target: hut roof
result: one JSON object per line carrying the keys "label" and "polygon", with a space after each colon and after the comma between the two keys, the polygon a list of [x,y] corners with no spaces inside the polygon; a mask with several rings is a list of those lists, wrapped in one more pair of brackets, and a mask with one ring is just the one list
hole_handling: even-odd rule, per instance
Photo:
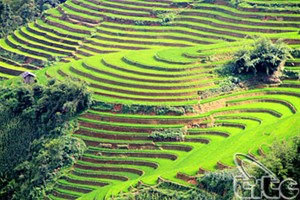
{"label": "hut roof", "polygon": [[30,72],[27,71],[21,74],[22,79],[23,78],[25,78],[29,76],[36,77],[36,75]]}

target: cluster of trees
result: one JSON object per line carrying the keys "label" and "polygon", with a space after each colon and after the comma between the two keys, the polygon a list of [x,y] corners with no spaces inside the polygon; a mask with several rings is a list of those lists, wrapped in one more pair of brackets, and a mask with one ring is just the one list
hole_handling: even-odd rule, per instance
{"label": "cluster of trees", "polygon": [[197,178],[197,187],[210,193],[217,195],[217,199],[222,200],[234,199],[233,198],[234,194],[234,190],[233,186],[234,176],[237,172],[230,170],[229,171],[215,172],[211,172],[207,173],[202,177]]}
{"label": "cluster of trees", "polygon": [[61,3],[65,2],[67,0],[16,0],[12,1],[8,0],[0,0],[0,25],[1,23],[0,32],[0,37],[3,37],[11,33],[19,27],[31,21],[32,21],[41,15],[43,11],[53,7],[55,7]]}
{"label": "cluster of trees", "polygon": [[65,169],[69,167],[82,155],[86,145],[80,140],[71,136],[71,134],[77,127],[77,123],[73,118],[88,109],[92,102],[90,94],[83,83],[70,80],[59,82],[55,80],[50,80],[47,85],[36,84],[30,85],[15,85],[7,87],[0,87],[0,194],[0,199],[43,199],[50,192],[58,178],[63,175]]}
{"label": "cluster of trees", "polygon": [[291,54],[291,50],[282,40],[278,40],[274,43],[269,39],[265,37],[254,38],[254,43],[248,46],[244,47],[240,50],[235,53],[233,61],[233,69],[235,73],[240,74],[245,74],[252,73],[255,75],[259,73],[268,76],[273,74],[280,69],[280,64],[288,58],[292,58]]}
{"label": "cluster of trees", "polygon": [[[300,136],[294,138],[289,142],[287,141],[275,142],[272,146],[269,153],[260,160],[269,170],[275,174],[278,179],[279,179],[280,183],[286,179],[292,179],[298,184],[297,186],[299,189],[300,179]],[[279,183],[275,186],[269,182],[264,185],[264,191],[270,196],[278,196],[277,191],[273,189],[279,186]],[[288,189],[288,185],[284,184],[281,188],[281,192],[287,197],[291,197],[295,195],[297,191]],[[255,167],[254,172],[255,177],[261,177],[267,174],[261,170]]]}

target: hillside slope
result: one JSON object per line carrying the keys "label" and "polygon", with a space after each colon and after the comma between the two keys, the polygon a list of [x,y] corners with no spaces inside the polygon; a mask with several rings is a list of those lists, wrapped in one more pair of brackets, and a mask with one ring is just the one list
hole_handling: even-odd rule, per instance
{"label": "hillside slope", "polygon": [[[217,87],[216,83],[223,79],[213,74],[214,66],[226,62],[226,60],[201,63],[203,56],[212,54],[223,48],[218,45],[205,50],[200,47],[186,48],[157,51],[151,50],[144,50],[139,52],[137,61],[135,52],[115,53],[107,55],[90,57],[82,60],[42,70],[38,74],[42,81],[44,76],[64,79],[67,75],[85,80],[90,83],[89,87],[94,93],[94,98],[99,101],[104,102],[106,106],[96,107],[80,117],[80,129],[74,134],[85,141],[89,148],[83,157],[75,166],[71,174],[63,180],[59,181],[54,193],[53,199],[64,198],[69,199],[79,197],[100,187],[105,187],[87,196],[88,200],[94,195],[101,197],[114,195],[139,181],[149,184],[155,184],[159,177],[181,183],[189,184],[195,174],[218,169],[223,169],[233,165],[233,155],[237,152],[245,153],[253,156],[262,155],[265,147],[277,140],[287,139],[299,134],[300,82],[295,80],[286,80],[279,86],[237,91],[233,93],[202,99],[198,98],[198,92],[205,91]],[[149,110],[155,106],[174,106],[181,108],[189,106],[193,107],[193,112],[187,112],[183,115],[166,114],[162,115],[154,115],[153,111],[139,111],[132,113],[121,108],[128,104],[143,105]],[[148,135],[153,131],[162,128],[185,128],[188,132],[184,142],[153,141]],[[236,47],[232,46],[227,52]]]}
{"label": "hillside slope", "polygon": [[[69,174],[58,182],[50,199],[108,199],[140,181],[147,184],[155,184],[161,178],[186,185],[192,185],[195,175],[214,170],[227,168],[233,166],[233,154],[239,152],[254,156],[263,155],[268,146],[277,140],[288,139],[299,134],[300,84],[300,80],[285,80],[279,85],[259,85],[248,90],[243,87],[233,92],[219,92],[216,88],[228,79],[215,74],[215,69],[229,61],[236,50],[251,41],[250,36],[264,35],[274,39],[281,38],[293,48],[300,48],[300,26],[299,1],[266,1],[244,0],[241,4],[233,5],[225,1],[218,0],[212,3],[208,1],[134,0],[69,0],[57,8],[47,11],[42,18],[19,29],[12,35],[0,40],[1,57],[0,62],[0,77],[11,78],[27,70],[40,69],[36,73],[40,82],[44,82],[48,78],[63,79],[68,76],[82,79],[89,83],[89,88],[98,104],[79,118],[81,128],[73,134],[84,140],[88,149]],[[149,135],[156,130],[170,128],[188,131],[184,141],[154,141]],[[286,62],[286,69],[296,72],[300,70],[300,57]],[[210,91],[218,91],[218,95],[201,98],[201,95]]]}
{"label": "hillside slope", "polygon": [[131,0],[127,1],[114,0],[110,1],[106,0],[101,1],[95,0],[68,0],[65,4],[61,4],[58,8],[49,10],[44,14],[42,18],[19,29],[15,33],[0,41],[1,56],[0,65],[0,76],[8,78],[12,75],[17,75],[25,70],[39,68],[57,61],[67,62],[71,59],[78,59],[93,55],[128,50],[136,50],[166,47],[184,47],[205,44],[219,43],[223,41],[238,41],[244,37],[259,34],[264,34],[274,38],[284,38],[290,45],[299,46],[299,37],[300,17],[296,11],[300,4],[295,1],[278,1],[279,8],[271,9],[272,3],[268,1],[257,2],[253,0],[254,7],[249,0],[246,8],[243,2],[236,8],[225,1],[217,1],[213,3],[186,1],[181,2],[168,0],[150,1]]}

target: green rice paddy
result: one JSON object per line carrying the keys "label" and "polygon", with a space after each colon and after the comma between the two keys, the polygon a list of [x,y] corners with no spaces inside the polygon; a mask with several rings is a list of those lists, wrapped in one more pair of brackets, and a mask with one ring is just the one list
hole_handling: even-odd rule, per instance
{"label": "green rice paddy", "polygon": [[[293,9],[299,5],[299,1],[268,1],[246,0],[237,8],[227,2],[223,5],[189,1],[154,0],[130,0],[126,1],[114,0],[69,0],[57,8],[48,10],[44,17],[15,31],[14,34],[0,40],[0,51],[7,54],[14,54],[24,59],[12,60],[0,57],[0,77],[8,80],[0,83],[12,84],[20,79],[14,77],[28,70],[37,74],[39,82],[45,82],[47,78],[56,78],[61,80],[67,77],[74,77],[87,82],[95,100],[116,106],[128,105],[193,107],[195,111],[184,115],[144,113],[121,113],[92,108],[80,117],[80,129],[73,134],[86,142],[88,149],[81,160],[76,163],[68,176],[60,180],[49,198],[57,200],[66,199],[107,199],[135,185],[140,181],[146,184],[154,185],[161,178],[187,185],[191,184],[177,177],[179,172],[189,176],[196,176],[200,169],[211,172],[220,168],[218,163],[222,163],[225,167],[234,167],[233,156],[237,152],[259,156],[261,151],[267,153],[272,142],[288,139],[300,134],[300,80],[284,80],[281,85],[272,87],[263,87],[224,93],[203,99],[199,98],[199,92],[217,88],[219,82],[225,78],[215,74],[215,69],[228,62],[233,52],[251,41],[250,37],[256,35],[264,35],[274,39],[281,38],[293,48],[300,47],[300,14]],[[163,128],[184,128],[188,131],[184,142],[165,141],[155,142],[148,137],[151,132]],[[286,69],[296,72],[300,72],[300,58],[286,61]],[[159,11],[171,13],[173,17],[164,23],[162,18],[155,14]],[[189,7],[177,7],[175,2],[189,2]],[[278,11],[270,9],[274,3],[282,5]],[[35,71],[29,66],[30,62],[36,67],[44,69]],[[57,61],[54,65],[46,66],[47,60]]]}

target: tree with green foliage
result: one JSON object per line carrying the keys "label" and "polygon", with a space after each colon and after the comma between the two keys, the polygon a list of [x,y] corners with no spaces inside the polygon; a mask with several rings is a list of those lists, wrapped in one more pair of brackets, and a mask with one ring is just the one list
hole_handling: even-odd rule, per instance
{"label": "tree with green foliage", "polygon": [[278,40],[274,43],[269,39],[265,37],[260,37],[255,39],[254,38],[254,43],[249,46],[244,47],[240,50],[235,53],[233,61],[234,72],[238,74],[245,74],[252,73],[255,75],[259,73],[265,75],[269,76],[274,74],[274,72],[278,71],[281,63],[287,59],[292,57],[291,54],[291,50],[282,40]]}
{"label": "tree with green foliage", "polygon": [[[270,150],[261,160],[262,164],[268,169],[275,174],[280,181],[281,182],[286,179],[290,178],[297,182],[299,188],[300,178],[300,136],[298,136],[289,141],[275,142],[272,146]],[[264,191],[266,191],[268,195],[272,196],[273,195],[277,195],[276,192],[271,188],[275,186],[269,182],[265,184]],[[286,185],[283,185],[282,192],[287,196],[293,196],[295,191],[292,191],[287,188]],[[266,175],[265,172],[257,168],[254,168],[254,173],[255,177],[261,177]]]}
{"label": "tree with green foliage", "polygon": [[21,26],[36,19],[37,18],[42,15],[43,11],[47,10],[47,9],[55,7],[62,3],[63,3],[67,0],[17,0],[13,1],[5,0],[0,0],[0,37],[3,37],[7,35],[12,33]]}
{"label": "tree with green foliage", "polygon": [[51,191],[56,179],[64,173],[60,170],[71,166],[82,154],[85,147],[84,143],[79,139],[71,137],[71,133],[78,127],[74,117],[85,111],[91,104],[91,94],[82,82],[71,80],[66,80],[62,82],[52,80],[46,85],[37,84],[29,85],[15,85],[8,87],[0,87],[0,189],[0,199],[39,199],[44,198],[47,193]]}
{"label": "tree with green foliage", "polygon": [[236,174],[236,172],[232,171],[223,171],[219,172],[211,172],[207,173],[203,176],[197,178],[197,187],[206,191],[210,193],[218,195],[217,199],[222,200],[233,199],[234,195],[234,190],[233,186],[234,178],[234,174]]}

